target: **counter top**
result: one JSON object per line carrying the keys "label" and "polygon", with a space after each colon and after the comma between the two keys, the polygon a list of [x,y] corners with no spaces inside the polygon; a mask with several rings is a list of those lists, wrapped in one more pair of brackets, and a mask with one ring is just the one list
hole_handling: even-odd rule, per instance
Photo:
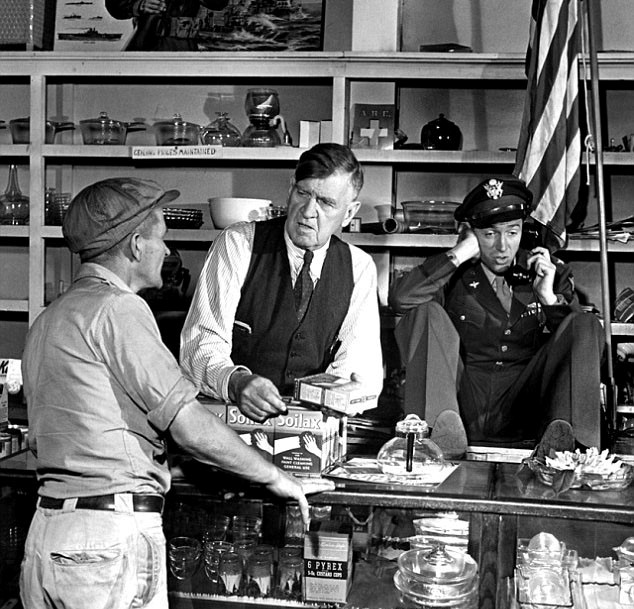
{"label": "counter top", "polygon": [[[433,488],[337,480],[335,491],[311,495],[311,504],[370,505],[388,507],[450,510],[507,515],[526,515],[620,523],[634,525],[634,486],[618,491],[569,490],[558,494],[531,475],[519,475],[521,465],[486,461],[459,461],[458,466],[444,482]],[[245,482],[230,478],[224,479],[224,475],[208,467],[197,464],[191,468],[184,468],[184,477],[174,478],[171,492],[186,495],[198,495],[217,494],[221,485],[219,481],[241,486],[238,490],[245,490]],[[35,459],[30,452],[22,452],[0,461],[0,480],[11,479],[33,480],[35,475]]]}

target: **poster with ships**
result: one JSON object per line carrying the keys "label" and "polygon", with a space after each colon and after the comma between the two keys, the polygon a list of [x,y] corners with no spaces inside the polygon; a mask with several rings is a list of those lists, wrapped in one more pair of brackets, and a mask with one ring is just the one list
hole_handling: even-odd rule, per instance
{"label": "poster with ships", "polygon": [[323,0],[229,0],[227,6],[221,11],[208,11],[205,21],[201,24],[198,45],[199,50],[218,51],[309,51],[322,50]]}
{"label": "poster with ships", "polygon": [[132,34],[133,28],[132,20],[117,20],[110,16],[104,6],[104,0],[57,0],[57,8],[56,13],[54,51],[121,51]]}

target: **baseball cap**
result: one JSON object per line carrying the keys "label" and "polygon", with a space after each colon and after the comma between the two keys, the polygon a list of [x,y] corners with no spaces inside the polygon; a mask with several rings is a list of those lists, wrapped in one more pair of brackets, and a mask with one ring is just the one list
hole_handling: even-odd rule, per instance
{"label": "baseball cap", "polygon": [[483,228],[488,227],[495,223],[526,218],[531,210],[532,194],[528,189],[523,181],[514,177],[492,177],[484,180],[469,192],[462,203],[456,210],[454,214],[455,219],[460,222],[468,222],[476,228]]}
{"label": "baseball cap", "polygon": [[131,233],[145,220],[156,207],[174,200],[181,194],[178,190],[165,190],[158,184],[151,180],[124,177],[101,180],[84,188],[74,197],[64,218],[62,230],[66,243],[72,252],[79,253],[82,261],[90,260],[111,248]]}

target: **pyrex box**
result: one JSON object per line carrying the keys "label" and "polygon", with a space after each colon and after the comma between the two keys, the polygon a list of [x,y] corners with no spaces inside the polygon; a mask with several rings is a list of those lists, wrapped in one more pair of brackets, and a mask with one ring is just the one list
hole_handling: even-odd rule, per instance
{"label": "pyrex box", "polygon": [[352,559],[353,555],[352,542],[352,533],[350,524],[331,520],[329,521],[314,521],[304,539],[304,563],[303,596],[304,601],[330,603],[345,603],[352,584]]}
{"label": "pyrex box", "polygon": [[361,384],[329,373],[321,373],[300,378],[295,380],[295,399],[312,404],[326,407],[334,411],[349,415],[357,414],[376,407],[378,402],[378,394],[368,394]]}
{"label": "pyrex box", "polygon": [[325,414],[321,411],[296,405],[290,405],[286,413],[275,417],[274,463],[285,471],[299,477],[318,477],[325,470],[345,456],[346,452],[347,426],[347,418]]}

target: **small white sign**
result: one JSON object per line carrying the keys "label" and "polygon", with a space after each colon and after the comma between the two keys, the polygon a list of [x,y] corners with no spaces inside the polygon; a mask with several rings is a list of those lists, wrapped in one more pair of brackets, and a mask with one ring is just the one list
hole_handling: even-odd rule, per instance
{"label": "small white sign", "polygon": [[223,146],[212,146],[204,145],[202,146],[137,146],[131,147],[131,157],[134,159],[148,159],[171,158],[197,158],[201,159],[210,158],[222,158]]}

